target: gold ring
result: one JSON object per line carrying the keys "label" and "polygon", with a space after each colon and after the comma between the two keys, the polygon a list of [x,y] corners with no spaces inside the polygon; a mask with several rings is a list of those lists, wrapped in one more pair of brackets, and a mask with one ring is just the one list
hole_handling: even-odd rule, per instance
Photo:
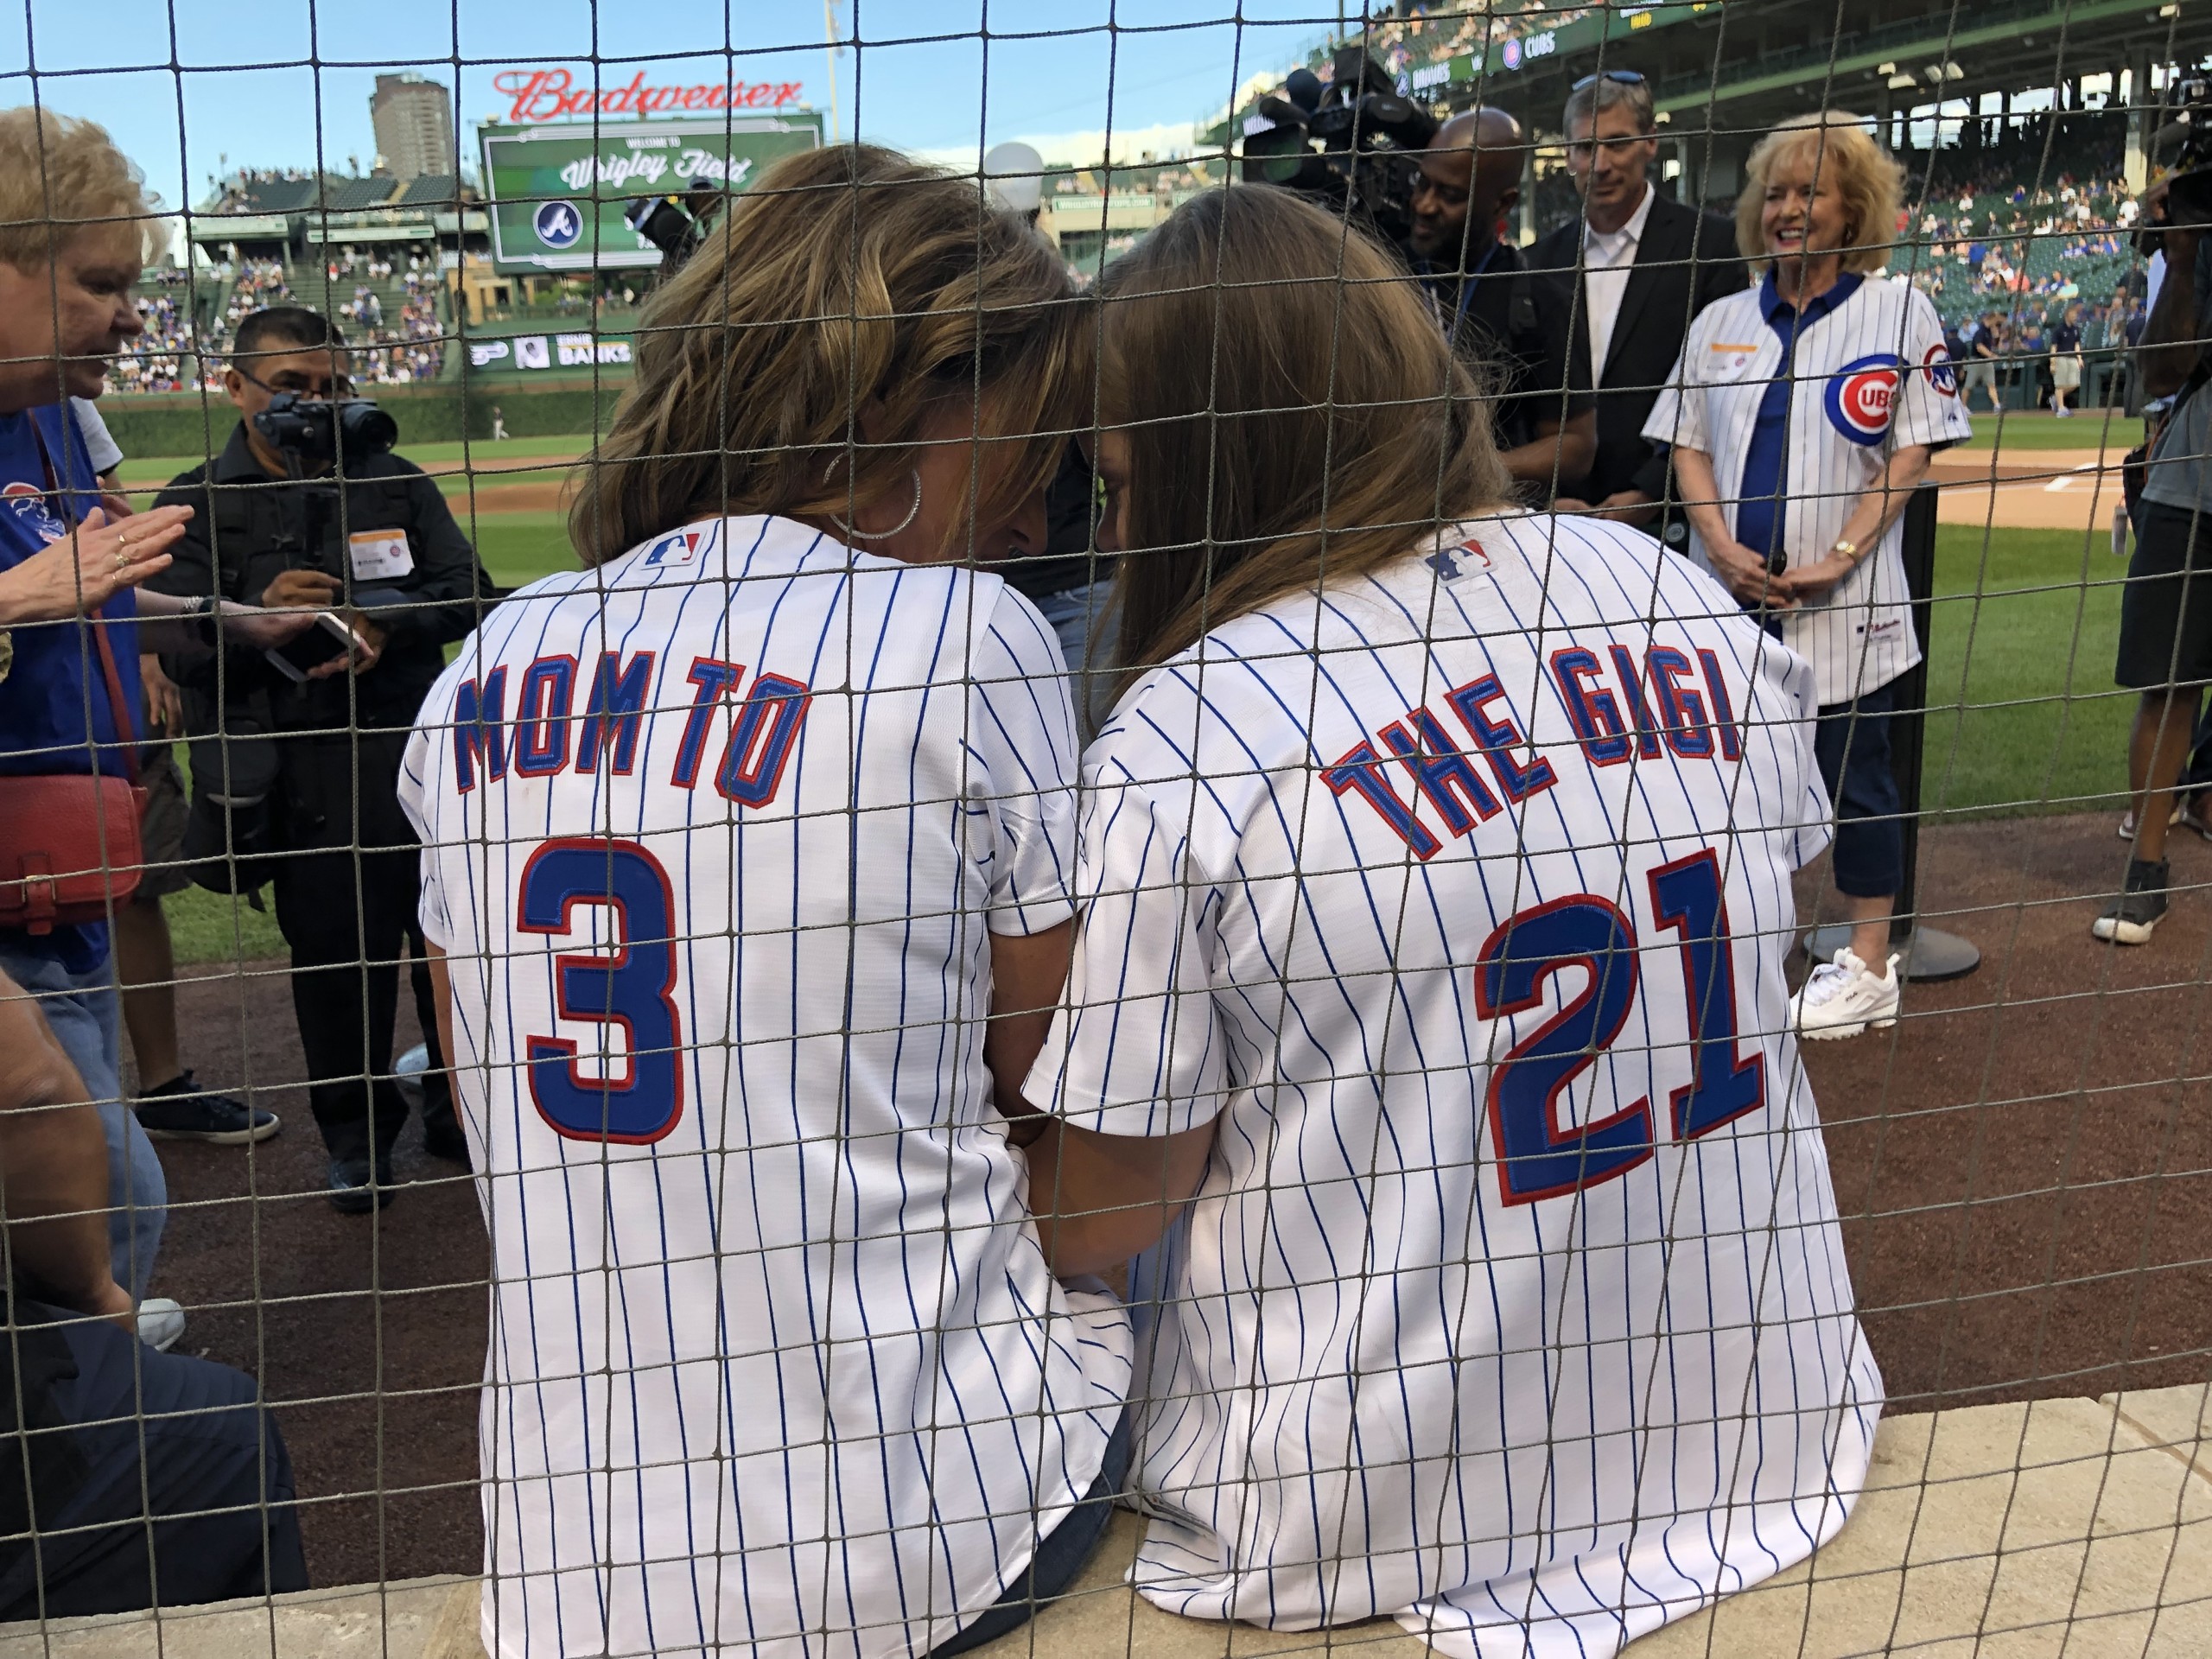
{"label": "gold ring", "polygon": [[127,569],[130,562],[129,554],[118,551],[114,557],[115,568],[118,570]]}

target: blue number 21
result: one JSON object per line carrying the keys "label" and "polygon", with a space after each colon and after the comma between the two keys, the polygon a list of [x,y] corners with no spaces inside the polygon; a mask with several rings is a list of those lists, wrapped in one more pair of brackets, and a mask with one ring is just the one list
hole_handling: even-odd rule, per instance
{"label": "blue number 21", "polygon": [[612,954],[561,955],[555,961],[555,1009],[558,1019],[618,1027],[623,1036],[623,1071],[592,1078],[579,1073],[574,1040],[537,1034],[527,1038],[527,1082],[535,1105],[551,1128],[565,1137],[632,1144],[652,1143],[670,1133],[680,1117],[683,1096],[680,1022],[673,995],[677,970],[673,895],[666,874],[652,855],[633,842],[585,838],[549,840],[533,852],[521,877],[518,926],[522,931],[560,935],[572,931],[574,910],[582,903],[610,908],[618,931]]}
{"label": "blue number 21", "polygon": [[[1612,903],[1594,895],[1578,893],[1519,912],[1495,929],[1480,954],[1474,984],[1478,1013],[1490,1020],[1526,1012],[1541,1004],[1546,982],[1563,969],[1580,969],[1587,977],[1581,992],[1491,1065],[1487,1104],[1503,1202],[1526,1204],[1582,1190],[1624,1174],[1651,1157],[1655,1141],[1650,1101],[1643,1096],[1607,1117],[1563,1133],[1560,1109],[1569,1087],[1616,1039],[1628,1019],[1640,986],[1637,941],[1632,924]],[[1670,1095],[1671,1130],[1677,1139],[1694,1139],[1764,1104],[1764,1068],[1760,1054],[1740,1055],[1731,942],[1717,858],[1708,849],[1651,871],[1648,885],[1659,925],[1677,933],[1691,1027],[1692,1080]]]}

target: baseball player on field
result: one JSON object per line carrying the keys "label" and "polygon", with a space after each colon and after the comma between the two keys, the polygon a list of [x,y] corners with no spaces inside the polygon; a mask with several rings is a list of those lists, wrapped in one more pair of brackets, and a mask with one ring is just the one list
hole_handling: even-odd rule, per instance
{"label": "baseball player on field", "polygon": [[1071,1580],[1101,1535],[1127,1459],[1128,1319],[1103,1286],[1056,1283],[1022,1201],[1024,1166],[1006,1120],[1066,971],[1074,866],[1073,726],[1058,642],[1027,600],[971,563],[1042,549],[1044,491],[1075,416],[1084,332],[1058,257],[1027,226],[987,210],[973,185],[868,146],[837,146],[779,162],[652,303],[636,375],[570,519],[588,569],[536,582],[496,608],[429,697],[408,752],[402,795],[424,842],[423,918],[450,1009],[444,1023],[488,1217],[494,1290],[481,1433],[488,1564],[483,1640],[500,1659],[644,1653],[866,1659],[958,1653],[1013,1628]]}
{"label": "baseball player on field", "polygon": [[1783,123],[1752,150],[1737,211],[1739,248],[1765,275],[1753,289],[1715,301],[1694,320],[1675,371],[1643,428],[1646,437],[1669,445],[1696,557],[1811,664],[1819,709],[1815,753],[1838,817],[1832,874],[1853,935],[1830,962],[1817,964],[1791,1005],[1796,1028],[1808,1039],[1846,1038],[1895,1022],[1902,988],[1889,935],[1903,874],[1902,797],[1892,769],[1890,730],[1897,681],[1921,659],[1902,555],[1902,516],[1935,451],[1972,435],[1936,310],[1909,282],[1881,276],[1897,219],[1902,171],[1852,116],[1834,112]]}
{"label": "baseball player on field", "polygon": [[1792,874],[1827,842],[1828,810],[1813,753],[1814,672],[1694,567],[1624,527],[1502,510],[1510,488],[1465,373],[1383,254],[1287,193],[1243,185],[1189,201],[1106,273],[1099,460],[1134,677],[1084,761],[1079,936],[1068,995],[1023,1092],[1055,1122],[1033,1150],[1031,1196],[1058,1268],[1093,1270],[1170,1230],[1156,1274],[1157,1322],[1140,1338],[1135,1492],[1151,1517],[1134,1576],[1146,1599],[1179,1614],[1298,1630],[1389,1615],[1448,1655],[1590,1659],[1802,1559],[1841,1526],[1866,1476],[1883,1384],[1857,1321],[1818,1122],[1787,1017]]}

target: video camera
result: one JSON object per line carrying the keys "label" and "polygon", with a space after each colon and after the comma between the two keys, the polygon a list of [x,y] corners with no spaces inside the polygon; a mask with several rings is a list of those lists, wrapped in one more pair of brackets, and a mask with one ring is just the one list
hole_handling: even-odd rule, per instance
{"label": "video camera", "polygon": [[1395,245],[1403,244],[1413,227],[1413,198],[1419,178],[1417,156],[1434,136],[1439,124],[1424,106],[1398,93],[1383,67],[1356,46],[1336,52],[1328,84],[1304,68],[1291,73],[1281,93],[1264,97],[1245,124],[1243,146],[1243,179],[1287,188],[1345,217]]}
{"label": "video camera", "polygon": [[368,398],[311,399],[294,391],[275,393],[266,409],[253,416],[255,427],[270,443],[310,463],[331,463],[341,458],[350,465],[392,450],[397,437],[396,421]]}
{"label": "video camera", "polygon": [[2139,229],[2138,247],[2146,257],[2159,246],[2158,232],[2167,226],[2212,226],[2212,78],[2197,70],[2175,82],[2171,92],[2179,102],[2171,119],[2152,135],[2152,155],[2177,148],[2167,185],[2164,220],[2146,223]]}
{"label": "video camera", "polygon": [[625,219],[631,227],[662,252],[661,276],[671,276],[692,256],[709,231],[725,196],[714,179],[703,175],[692,178],[684,193],[635,199],[626,207]]}

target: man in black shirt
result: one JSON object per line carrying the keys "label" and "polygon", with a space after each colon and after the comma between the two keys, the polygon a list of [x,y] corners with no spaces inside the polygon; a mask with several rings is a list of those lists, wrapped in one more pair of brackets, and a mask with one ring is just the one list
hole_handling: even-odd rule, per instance
{"label": "man in black shirt", "polygon": [[[251,596],[264,605],[334,607],[368,649],[351,669],[342,650],[321,663],[283,663],[254,650],[230,651],[219,683],[213,665],[176,667],[194,734],[272,733],[277,753],[272,879],[278,924],[292,951],[292,992],[309,1075],[310,1103],[331,1155],[329,1198],[342,1212],[363,1213],[391,1199],[391,1154],[407,1110],[391,1075],[399,950],[404,940],[414,957],[416,1009],[432,1052],[424,1091],[425,1147],[437,1156],[467,1159],[436,1043],[417,909],[418,843],[397,801],[397,769],[415,715],[443,668],[445,646],[467,636],[493,591],[435,482],[412,464],[387,453],[346,464],[343,475],[275,444],[254,423],[280,392],[318,399],[350,396],[347,354],[337,329],[315,311],[280,307],[254,314],[240,324],[225,386],[242,417],[220,456],[175,479],[158,500],[195,509],[172,564],[152,585],[181,595]],[[335,639],[319,629],[307,637],[335,648]]]}
{"label": "man in black shirt", "polygon": [[1557,278],[1530,271],[1520,250],[1499,236],[1500,226],[1518,200],[1523,143],[1519,124],[1503,111],[1487,108],[1457,114],[1442,125],[1421,160],[1408,249],[1413,267],[1459,354],[1478,370],[1491,394],[1493,432],[1508,469],[1522,485],[1523,499],[1539,505],[1578,487],[1586,476],[1596,452],[1596,425],[1587,366],[1571,348],[1572,295]]}

